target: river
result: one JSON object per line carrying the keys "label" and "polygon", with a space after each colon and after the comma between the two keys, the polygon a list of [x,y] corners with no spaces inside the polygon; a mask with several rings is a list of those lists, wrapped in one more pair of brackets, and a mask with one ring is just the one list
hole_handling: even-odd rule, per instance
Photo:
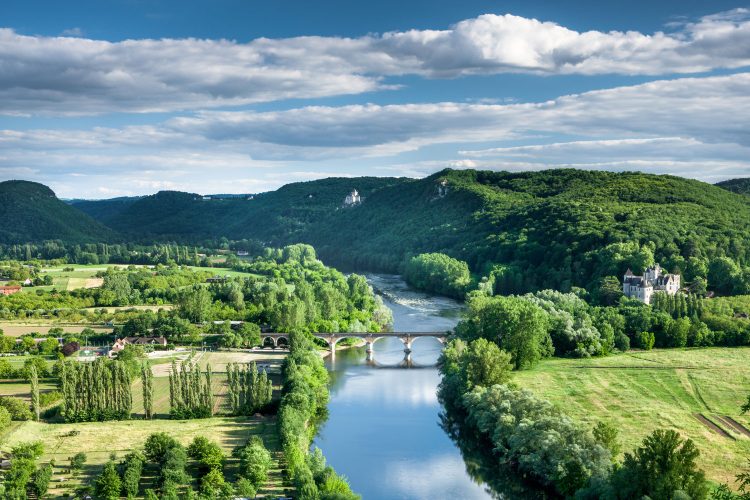
{"label": "river", "polygon": [[[322,449],[330,465],[348,478],[353,489],[365,499],[481,499],[492,498],[485,486],[475,483],[469,476],[459,450],[439,426],[440,405],[435,392],[441,377],[434,365],[442,347],[436,339],[422,338],[414,341],[411,363],[405,365],[402,341],[388,338],[380,340],[374,344],[374,361],[368,361],[363,347],[338,352],[334,358],[326,361],[331,377],[329,417],[321,427],[314,444]],[[393,331],[447,331],[457,325],[463,305],[450,299],[432,296],[411,290],[399,276],[370,274],[366,277],[394,313]]]}

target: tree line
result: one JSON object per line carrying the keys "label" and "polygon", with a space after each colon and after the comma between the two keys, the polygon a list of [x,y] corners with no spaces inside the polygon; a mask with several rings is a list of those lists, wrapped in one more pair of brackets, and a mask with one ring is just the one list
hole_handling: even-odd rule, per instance
{"label": "tree line", "polygon": [[228,390],[229,406],[233,415],[252,415],[265,409],[272,400],[273,387],[265,369],[259,372],[255,362],[247,364],[233,363],[227,364]]}

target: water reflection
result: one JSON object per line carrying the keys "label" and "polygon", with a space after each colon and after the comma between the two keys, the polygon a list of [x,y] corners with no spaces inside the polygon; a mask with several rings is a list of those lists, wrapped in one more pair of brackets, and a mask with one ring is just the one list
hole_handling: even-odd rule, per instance
{"label": "water reflection", "polygon": [[[492,498],[478,478],[474,479],[468,474],[460,451],[441,427],[440,408],[435,391],[440,379],[435,365],[442,345],[433,338],[421,338],[414,343],[410,359],[405,360],[403,343],[395,338],[384,338],[373,345],[373,360],[368,361],[364,347],[341,351],[327,363],[331,374],[331,399],[328,419],[321,428],[315,444],[323,450],[329,462],[336,470],[349,478],[353,488],[366,499],[481,499]],[[448,331],[458,322],[462,306],[451,299],[435,298],[410,290],[398,276],[371,275],[367,277],[394,312],[394,331]]]}

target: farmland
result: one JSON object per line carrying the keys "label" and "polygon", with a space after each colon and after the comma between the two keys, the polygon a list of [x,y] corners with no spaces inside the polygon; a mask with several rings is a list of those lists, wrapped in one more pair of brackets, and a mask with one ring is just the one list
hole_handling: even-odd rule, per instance
{"label": "farmland", "polygon": [[[208,419],[189,420],[177,422],[165,419],[78,423],[72,424],[51,424],[28,421],[19,423],[6,440],[2,448],[6,449],[21,442],[40,440],[46,445],[43,461],[55,460],[54,474],[49,493],[54,497],[69,493],[78,485],[92,482],[112,452],[121,457],[132,450],[141,448],[149,435],[158,432],[166,432],[186,446],[196,436],[200,435],[219,443],[227,454],[231,454],[232,449],[243,444],[253,435],[261,436],[265,444],[272,453],[274,463],[268,483],[260,491],[261,496],[275,497],[283,493],[281,470],[282,468],[280,447],[275,431],[276,426],[274,417],[231,418],[227,417],[216,417]],[[72,479],[67,469],[68,458],[82,451],[87,454],[88,460],[81,476]],[[236,466],[235,461],[230,459],[227,466],[230,479]],[[149,486],[149,477],[144,477],[144,488]]]}
{"label": "farmland", "polygon": [[[90,483],[113,452],[121,457],[130,451],[140,448],[150,434],[157,432],[167,432],[186,446],[197,434],[218,442],[227,454],[254,435],[260,435],[273,455],[274,464],[269,481],[260,491],[261,496],[283,495],[281,453],[276,430],[275,418],[270,416],[256,416],[248,418],[220,417],[175,422],[169,418],[169,389],[168,370],[172,357],[161,354],[154,361],[153,395],[155,420],[144,420],[141,379],[133,381],[133,418],[127,421],[72,423],[16,422],[0,436],[0,450],[7,450],[19,443],[40,440],[46,445],[43,461],[55,460],[53,485],[49,492],[55,497],[71,491],[77,485]],[[245,362],[256,361],[270,367],[271,379],[278,385],[278,367],[283,359],[282,353],[207,352],[196,354],[192,360],[203,369],[210,364],[214,372],[213,389],[215,400],[214,410],[217,415],[226,414],[228,410],[224,396],[227,391],[226,365],[230,362]],[[21,381],[0,383],[0,395],[10,395],[29,400],[29,384]],[[81,477],[71,478],[66,467],[69,457],[81,451],[88,455],[87,465]],[[54,389],[56,385],[45,381],[40,388],[42,393]],[[231,459],[226,468],[231,479],[236,464]],[[189,356],[186,350],[178,359],[185,359]],[[60,483],[60,478],[65,478],[64,487]],[[149,485],[147,477],[144,484]]]}
{"label": "farmland", "polygon": [[618,427],[623,450],[630,450],[639,445],[643,438],[657,428],[672,428],[695,441],[701,452],[700,462],[710,480],[733,483],[736,472],[746,467],[750,451],[750,436],[732,423],[731,419],[750,429],[750,418],[740,415],[740,407],[750,392],[750,348],[711,348],[707,349],[677,349],[631,352],[603,358],[579,359],[553,359],[542,362],[535,369],[518,372],[514,379],[520,386],[530,389],[538,396],[563,407],[568,415],[587,424],[601,420],[609,422]]}

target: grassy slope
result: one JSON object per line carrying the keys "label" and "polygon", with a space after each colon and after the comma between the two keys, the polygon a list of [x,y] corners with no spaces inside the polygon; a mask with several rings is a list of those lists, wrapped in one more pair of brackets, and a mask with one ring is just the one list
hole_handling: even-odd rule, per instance
{"label": "grassy slope", "polygon": [[515,379],[519,385],[530,389],[537,395],[559,405],[572,417],[590,424],[602,419],[611,422],[619,428],[624,452],[637,446],[647,434],[658,428],[672,428],[695,441],[701,452],[701,463],[711,480],[733,483],[735,474],[746,467],[750,451],[750,438],[734,432],[726,425],[721,424],[736,440],[728,439],[708,429],[694,417],[701,413],[717,423],[716,416],[731,416],[750,429],[750,418],[739,415],[739,408],[750,393],[750,348],[713,348],[709,349],[680,349],[637,352],[587,360],[559,359],[548,360],[531,370],[518,373]]}

